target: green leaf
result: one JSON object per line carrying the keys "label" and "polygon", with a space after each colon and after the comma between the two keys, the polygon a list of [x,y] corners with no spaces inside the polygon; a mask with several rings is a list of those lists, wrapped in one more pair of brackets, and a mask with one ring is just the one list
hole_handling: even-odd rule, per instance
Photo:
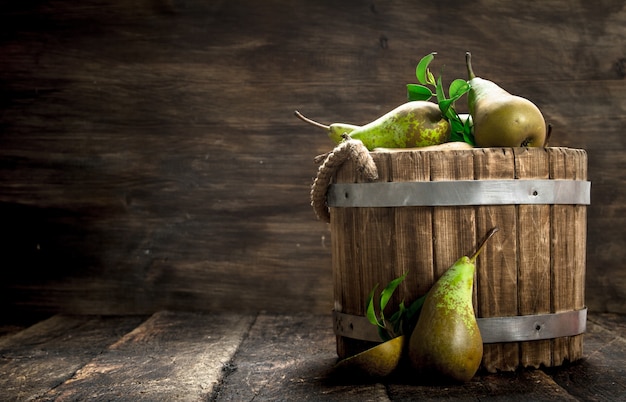
{"label": "green leaf", "polygon": [[425,300],[428,293],[426,293],[412,303],[411,304],[407,310],[407,319],[412,319],[418,314],[419,314],[423,305]]}
{"label": "green leaf", "polygon": [[430,89],[425,86],[416,84],[407,84],[407,92],[409,101],[426,101],[430,99],[433,95]]}
{"label": "green leaf", "polygon": [[414,301],[406,310],[404,315],[404,319],[401,330],[405,334],[411,334],[415,327],[419,318],[423,304],[426,298],[426,294]]}
{"label": "green leaf", "polygon": [[439,107],[442,114],[445,117],[450,121],[454,120],[456,116],[456,112],[454,111],[453,106],[454,101],[451,99],[445,99],[440,101],[439,102]]}
{"label": "green leaf", "polygon": [[458,121],[458,127],[461,127],[456,129],[460,134],[461,138],[459,141],[463,141],[475,147],[475,143],[473,133],[473,126],[471,122],[471,117],[463,121],[459,118],[457,113]]}
{"label": "green leaf", "polygon": [[450,84],[449,91],[449,95],[450,99],[458,100],[462,96],[469,91],[470,87],[468,82],[462,79],[456,79]]}
{"label": "green leaf", "polygon": [[399,306],[399,310],[398,310],[389,318],[389,322],[394,323],[402,319],[402,316],[405,314],[406,308],[404,305],[404,302],[400,302],[402,303]]}
{"label": "green leaf", "polygon": [[450,141],[465,141],[465,127],[463,123],[460,119],[452,119],[451,121],[450,119],[451,129],[451,134]]}
{"label": "green leaf", "polygon": [[467,142],[466,140],[465,133],[457,131],[458,132],[452,132],[450,136],[450,142]]}
{"label": "green leaf", "polygon": [[[435,96],[440,110],[442,114],[451,124],[451,141],[463,141],[475,146],[473,135],[473,129],[470,123],[461,121],[459,116],[455,109],[455,102],[463,96],[468,93],[471,87],[468,81],[463,79],[456,79],[452,81],[448,88],[449,99],[447,98],[442,81],[443,67],[442,72],[436,79],[428,67],[437,53],[434,52],[423,57],[418,64],[416,68],[416,75],[418,80],[421,85],[415,84],[407,84],[407,93],[409,101],[416,100],[428,100]],[[434,92],[430,89],[425,85],[432,85],[434,88]],[[381,311],[381,317],[384,323],[384,317]]]}
{"label": "green leaf", "polygon": [[377,326],[383,326],[385,325],[380,322],[379,322],[374,306],[374,300],[373,302],[375,292],[378,286],[378,283],[372,290],[369,295],[368,298],[366,311],[366,315],[370,323]]}
{"label": "green leaf", "polygon": [[464,141],[473,146],[475,146],[475,142],[474,137],[471,126],[468,121],[467,123],[466,121],[465,126],[467,127],[463,132]]}
{"label": "green leaf", "polygon": [[393,326],[393,330],[394,334],[401,334],[403,333],[402,329],[404,321],[405,321],[405,317],[407,310],[404,304],[404,301],[402,301],[399,306],[399,309],[389,320]]}
{"label": "green leaf", "polygon": [[463,142],[465,141],[463,136],[462,133],[451,133],[449,142]]}
{"label": "green leaf", "polygon": [[419,83],[424,85],[429,84],[433,84],[434,80],[428,68],[429,65],[434,58],[436,51],[428,55],[424,56],[419,62],[416,68],[416,76]]}
{"label": "green leaf", "polygon": [[439,104],[443,114],[445,115],[445,113],[441,107],[441,102],[445,100],[447,100],[446,99],[442,84],[441,76],[439,76],[437,80],[436,88],[436,92],[437,100]]}
{"label": "green leaf", "polygon": [[429,69],[427,72],[427,83],[433,86],[435,86],[436,85],[434,76]]}
{"label": "green leaf", "polygon": [[387,286],[381,293],[380,303],[381,315],[387,304],[392,295],[401,282],[406,278],[408,272],[403,275],[391,281]]}
{"label": "green leaf", "polygon": [[384,342],[392,339],[391,335],[389,333],[386,329],[385,327],[378,326],[378,334],[379,336],[382,340]]}

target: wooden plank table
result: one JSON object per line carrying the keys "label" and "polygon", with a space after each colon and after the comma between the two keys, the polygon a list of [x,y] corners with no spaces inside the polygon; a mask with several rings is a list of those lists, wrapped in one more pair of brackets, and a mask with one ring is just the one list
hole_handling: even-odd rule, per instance
{"label": "wooden plank table", "polygon": [[39,401],[96,400],[146,401],[201,400],[224,401],[265,400],[361,401],[372,400],[392,401],[411,400],[626,400],[626,370],[623,363],[626,353],[626,316],[613,314],[590,314],[584,342],[584,358],[578,362],[557,368],[519,370],[513,373],[479,374],[469,382],[461,385],[445,384],[425,384],[399,375],[381,382],[349,379],[336,376],[332,366],[337,361],[330,315],[234,315],[164,311],[148,316],[79,316],[57,315],[29,325],[0,325],[0,389],[4,401],[35,400]]}

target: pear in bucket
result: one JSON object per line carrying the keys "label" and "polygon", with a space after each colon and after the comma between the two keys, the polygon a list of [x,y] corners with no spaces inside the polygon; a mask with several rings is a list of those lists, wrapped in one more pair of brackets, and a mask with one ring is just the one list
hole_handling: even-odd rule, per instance
{"label": "pear in bucket", "polygon": [[470,90],[468,94],[468,105],[473,122],[474,138],[477,147],[542,147],[546,145],[548,131],[546,123],[542,114],[538,107],[528,99],[511,94],[493,82],[476,76],[471,66],[471,54],[466,52],[466,61]]}
{"label": "pear in bucket", "polygon": [[360,126],[344,123],[333,123],[329,125],[326,125],[313,120],[303,115],[303,114],[296,110],[294,113],[296,117],[309,124],[327,131],[328,136],[331,140],[337,144],[343,141],[343,134],[348,134],[355,130],[360,128]]}
{"label": "pear in bucket", "polygon": [[313,125],[327,130],[330,138],[337,143],[343,141],[342,133],[347,133],[351,138],[361,140],[368,150],[372,150],[376,148],[408,148],[429,146],[444,143],[449,140],[451,130],[449,122],[443,117],[437,103],[425,101],[409,101],[397,107],[363,126],[356,126],[340,123],[335,123],[328,126],[316,122],[305,117],[296,110],[295,115],[302,120]]}

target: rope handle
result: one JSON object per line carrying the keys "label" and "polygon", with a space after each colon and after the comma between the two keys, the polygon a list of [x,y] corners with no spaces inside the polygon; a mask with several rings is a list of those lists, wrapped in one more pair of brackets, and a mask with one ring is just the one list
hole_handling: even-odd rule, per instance
{"label": "rope handle", "polygon": [[360,140],[350,138],[345,132],[342,136],[343,141],[336,146],[331,152],[317,156],[314,161],[321,164],[318,169],[317,175],[311,187],[311,205],[318,219],[328,223],[330,222],[330,212],[326,202],[328,189],[335,174],[338,170],[347,160],[352,159],[355,163],[357,167],[357,172],[361,174],[367,181],[372,181],[378,179],[378,171],[369,151]]}

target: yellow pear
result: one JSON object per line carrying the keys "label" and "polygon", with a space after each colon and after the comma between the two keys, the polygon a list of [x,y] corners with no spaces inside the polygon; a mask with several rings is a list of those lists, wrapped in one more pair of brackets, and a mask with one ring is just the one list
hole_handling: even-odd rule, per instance
{"label": "yellow pear", "polygon": [[337,363],[334,369],[350,374],[363,374],[369,377],[384,377],[390,375],[396,368],[399,364],[401,359],[405,337],[402,335],[381,343],[373,347],[362,352],[344,359]]}

